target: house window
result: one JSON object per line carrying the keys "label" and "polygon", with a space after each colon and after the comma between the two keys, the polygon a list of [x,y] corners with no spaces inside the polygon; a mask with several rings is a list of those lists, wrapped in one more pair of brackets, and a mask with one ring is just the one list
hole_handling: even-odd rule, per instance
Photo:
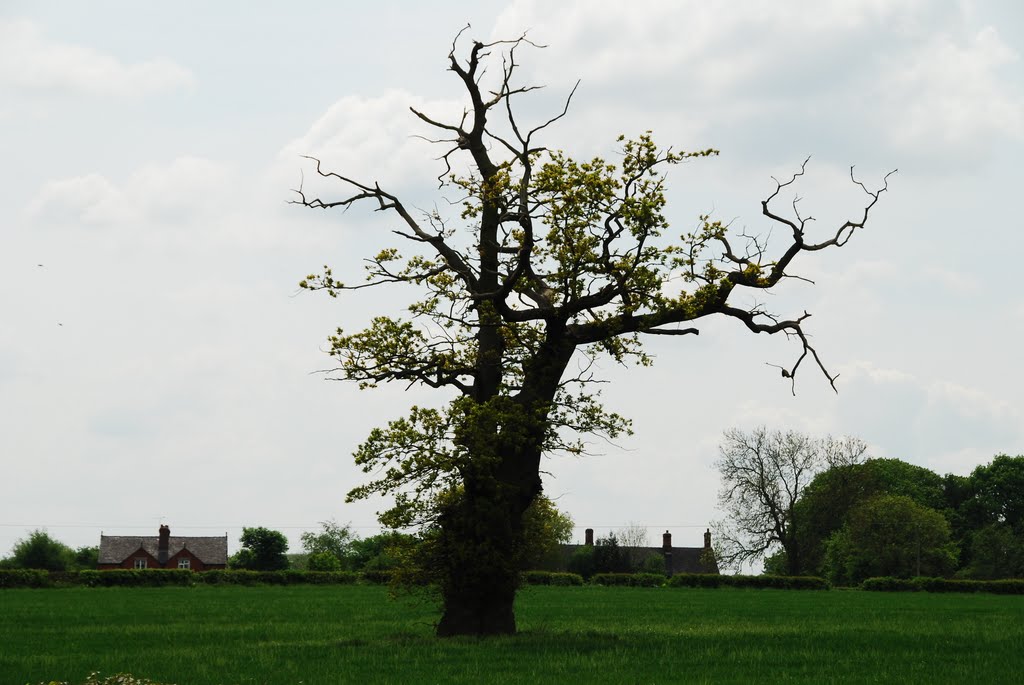
{"label": "house window", "polygon": [[145,569],[149,566],[146,558],[135,558],[134,561],[134,569]]}
{"label": "house window", "polygon": [[182,558],[178,560],[178,569],[190,569],[190,558]]}

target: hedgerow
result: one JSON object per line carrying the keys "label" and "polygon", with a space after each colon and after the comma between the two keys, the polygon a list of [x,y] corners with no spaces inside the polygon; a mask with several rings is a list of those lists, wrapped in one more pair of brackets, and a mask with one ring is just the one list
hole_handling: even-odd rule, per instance
{"label": "hedgerow", "polygon": [[564,572],[538,571],[526,571],[521,574],[521,580],[524,585],[544,585],[567,586],[579,586],[584,584],[583,578],[579,574]]}
{"label": "hedgerow", "polygon": [[724,587],[766,589],[809,590],[826,590],[830,587],[823,578],[808,576],[785,576],[763,575],[756,576],[744,575],[684,574],[676,574],[668,580],[668,587],[692,587],[713,588]]}
{"label": "hedgerow", "polygon": [[592,575],[590,583],[595,585],[610,586],[649,587],[660,587],[664,585],[666,581],[666,577],[660,574],[646,573],[600,573]]}
{"label": "hedgerow", "polygon": [[46,587],[50,585],[49,575],[46,571],[31,569],[0,569],[0,588],[33,588]]}
{"label": "hedgerow", "polygon": [[932,593],[974,593],[1013,594],[1017,595],[1024,594],[1024,579],[984,580],[973,580],[921,577],[906,579],[887,577],[868,578],[860,584],[862,589],[868,591],[906,592],[922,591]]}

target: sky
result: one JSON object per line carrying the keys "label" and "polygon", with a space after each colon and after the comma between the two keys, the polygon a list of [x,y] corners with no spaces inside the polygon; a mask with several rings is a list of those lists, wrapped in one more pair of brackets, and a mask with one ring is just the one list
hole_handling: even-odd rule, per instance
{"label": "sky", "polygon": [[698,336],[652,338],[650,370],[600,364],[606,406],[633,418],[635,435],[592,446],[592,456],[545,460],[545,491],[579,526],[603,533],[631,523],[648,527],[651,541],[667,528],[678,546],[700,546],[704,529],[718,518],[715,460],[724,429],[760,427],[863,438],[871,456],[897,458],[944,473],[966,474],[998,454],[1024,454],[1024,366],[1020,362],[1024,309],[1017,259],[1024,251],[1024,221],[1016,202],[1024,185],[1024,6],[1014,0],[984,2],[907,0],[558,2],[241,3],[7,2],[0,12],[0,556],[36,528],[74,547],[98,544],[100,534],[153,535],[166,522],[175,535],[227,535],[234,552],[242,526],[267,526],[285,532],[297,552],[300,534],[331,518],[371,536],[384,500],[345,504],[344,493],[365,479],[350,456],[372,427],[443,398],[397,386],[371,391],[327,380],[326,338],[338,325],[354,332],[378,312],[400,314],[414,292],[363,290],[335,299],[297,289],[300,279],[328,264],[339,278],[358,279],[362,259],[393,243],[394,220],[364,207],[320,213],[288,204],[292,190],[313,172],[301,155],[315,155],[333,170],[380,183],[420,209],[437,205],[438,150],[415,136],[429,134],[408,107],[447,117],[463,108],[459,81],[445,66],[454,37],[469,23],[460,46],[522,35],[545,47],[519,52],[523,82],[545,85],[521,109],[524,120],[545,121],[581,81],[566,118],[548,129],[542,143],[579,158],[616,158],[616,137],[653,131],[656,141],[680,149],[717,148],[722,155],[670,169],[667,214],[677,235],[708,213],[750,233],[768,231],[759,203],[810,156],[806,176],[780,200],[794,199],[823,232],[855,213],[865,196],[850,180],[850,166],[869,188],[896,169],[866,228],[842,249],[800,257],[794,272],[815,282],[793,281],[764,301],[782,315],[812,314],[805,324],[840,390],[804,366],[794,396],[774,365],[791,363],[798,351],[784,340],[750,334],[736,321],[709,321]]}

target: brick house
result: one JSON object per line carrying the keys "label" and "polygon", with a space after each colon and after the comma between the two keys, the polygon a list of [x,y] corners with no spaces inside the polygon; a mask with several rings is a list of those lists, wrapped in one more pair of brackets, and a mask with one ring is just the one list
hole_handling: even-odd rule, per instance
{"label": "brick house", "polygon": [[97,568],[101,570],[120,569],[187,569],[198,571],[225,569],[227,565],[227,535],[219,537],[171,536],[169,526],[161,525],[157,537],[123,536],[111,536],[101,535]]}
{"label": "brick house", "polygon": [[[670,576],[681,573],[700,574],[719,574],[720,572],[711,543],[711,533],[708,529],[704,534],[704,547],[673,547],[671,533],[667,530],[663,535],[663,543],[661,547],[647,547],[625,548],[634,567],[638,567],[647,559],[654,557],[664,559],[664,571]],[[558,570],[568,570],[570,560],[578,549],[594,545],[594,530],[588,528],[585,532],[585,545],[562,545],[560,562]]]}

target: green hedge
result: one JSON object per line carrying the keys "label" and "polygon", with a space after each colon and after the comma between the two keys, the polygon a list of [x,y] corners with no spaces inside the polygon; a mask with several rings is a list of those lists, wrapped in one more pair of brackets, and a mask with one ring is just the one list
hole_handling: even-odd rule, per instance
{"label": "green hedge", "polygon": [[355,584],[359,579],[359,575],[351,572],[334,571],[330,572],[290,570],[280,571],[220,570],[213,570],[195,574],[195,580],[199,583],[219,585],[254,585],[333,584]]}
{"label": "green hedge", "polygon": [[521,580],[524,585],[544,585],[567,586],[580,586],[584,584],[583,577],[579,574],[563,572],[537,571],[526,571],[521,574]]}
{"label": "green hedge", "polygon": [[365,571],[358,575],[363,582],[373,584],[386,585],[390,583],[394,576],[394,572],[390,570],[377,570],[373,571]]}
{"label": "green hedge", "polygon": [[35,588],[46,587],[50,585],[50,581],[48,572],[43,570],[25,569],[0,569],[0,588]]}
{"label": "green hedge", "polygon": [[743,575],[685,574],[676,574],[668,580],[668,587],[687,587],[710,588],[726,587],[764,589],[809,590],[826,590],[830,587],[823,578],[807,576]]}
{"label": "green hedge", "polygon": [[861,585],[862,589],[867,591],[898,592],[919,591],[921,588],[911,580],[892,577],[875,577],[864,580]]}
{"label": "green hedge", "polygon": [[74,572],[49,572],[41,570],[0,570],[0,589],[8,588],[70,586],[103,587],[139,587],[190,586],[198,584],[229,585],[353,584],[361,580],[360,574],[349,572],[275,571],[219,570],[198,572],[182,569],[133,569],[89,570]]}
{"label": "green hedge", "polygon": [[907,592],[921,591],[933,593],[948,593],[953,592],[968,593],[1013,594],[1017,595],[1024,594],[1024,579],[986,580],[971,580],[919,577],[908,579],[888,577],[867,578],[861,585],[862,590],[870,591]]}
{"label": "green hedge", "polygon": [[651,587],[662,587],[666,581],[666,577],[660,574],[646,573],[600,573],[592,575],[590,583],[595,585],[610,586]]}
{"label": "green hedge", "polygon": [[89,587],[146,587],[169,586],[188,586],[193,584],[195,574],[189,570],[179,569],[148,569],[144,570],[129,569],[99,570],[80,571],[77,575],[77,584]]}

